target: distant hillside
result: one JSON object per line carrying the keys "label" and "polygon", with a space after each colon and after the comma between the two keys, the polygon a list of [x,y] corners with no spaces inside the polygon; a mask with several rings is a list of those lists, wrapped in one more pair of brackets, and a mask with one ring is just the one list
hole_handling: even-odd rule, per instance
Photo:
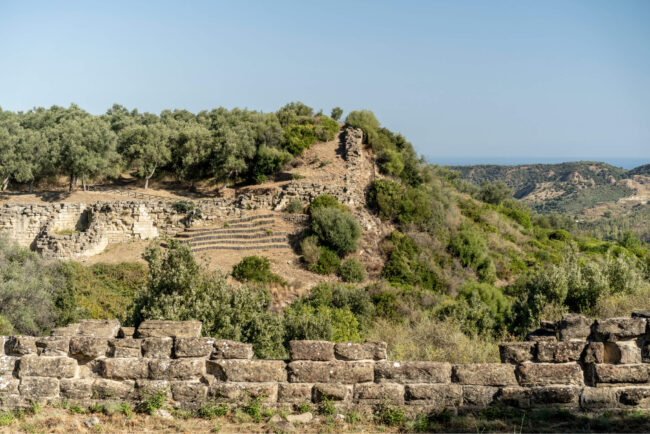
{"label": "distant hillside", "polygon": [[555,164],[536,164],[512,166],[488,165],[466,166],[452,166],[451,168],[460,172],[463,179],[477,185],[487,182],[504,181],[513,191],[515,197],[525,201],[537,211],[542,213],[559,212],[576,214],[595,206],[596,204],[614,202],[638,193],[637,180],[631,178],[635,175],[647,176],[650,172],[650,165],[641,166],[629,171],[602,162],[583,161]]}

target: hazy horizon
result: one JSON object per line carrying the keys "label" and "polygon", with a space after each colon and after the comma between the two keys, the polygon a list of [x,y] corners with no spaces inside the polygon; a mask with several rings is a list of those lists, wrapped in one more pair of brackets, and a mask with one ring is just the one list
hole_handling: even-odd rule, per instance
{"label": "hazy horizon", "polygon": [[425,156],[426,161],[432,164],[437,164],[441,166],[464,166],[487,165],[499,165],[512,166],[532,164],[555,164],[569,162],[592,161],[602,162],[628,170],[650,163],[650,157],[646,158],[614,158],[604,157],[600,158],[558,157],[555,158],[551,157],[501,156],[460,156],[456,157],[450,156],[439,157],[435,156]]}

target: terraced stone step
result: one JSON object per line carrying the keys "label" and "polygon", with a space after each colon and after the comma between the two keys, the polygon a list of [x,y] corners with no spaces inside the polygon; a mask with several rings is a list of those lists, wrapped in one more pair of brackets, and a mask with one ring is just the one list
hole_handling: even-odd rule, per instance
{"label": "terraced stone step", "polygon": [[196,248],[191,249],[194,253],[203,251],[212,250],[254,250],[277,249],[290,249],[290,246],[287,244],[268,244],[266,245],[256,245],[244,246],[222,245],[214,245]]}
{"label": "terraced stone step", "polygon": [[235,240],[258,239],[262,239],[274,236],[284,236],[288,235],[284,232],[273,232],[269,233],[265,232],[249,234],[215,234],[205,235],[194,237],[180,237],[179,240],[183,242],[188,242],[192,243],[200,241],[219,240],[225,240],[230,239]]}
{"label": "terraced stone step", "polygon": [[214,228],[204,229],[200,231],[190,232],[183,232],[176,235],[176,237],[181,238],[193,238],[199,236],[215,234],[221,235],[224,234],[247,234],[266,233],[268,230],[268,228],[260,227],[255,228],[234,229],[224,228]]}
{"label": "terraced stone step", "polygon": [[[244,218],[234,219],[223,222],[229,226],[236,225],[243,223],[251,222],[259,220],[268,219],[273,219],[270,221],[274,221],[275,215],[271,214],[265,214],[261,215],[257,215]],[[185,231],[188,232],[200,231],[204,228],[189,228]]]}
{"label": "terraced stone step", "polygon": [[215,244],[231,244],[239,246],[240,245],[258,244],[273,243],[286,243],[287,239],[284,237],[270,237],[265,239],[251,240],[241,241],[243,240],[234,240],[230,239],[222,240],[211,241],[197,242],[192,242],[188,243],[191,247],[208,245]]}

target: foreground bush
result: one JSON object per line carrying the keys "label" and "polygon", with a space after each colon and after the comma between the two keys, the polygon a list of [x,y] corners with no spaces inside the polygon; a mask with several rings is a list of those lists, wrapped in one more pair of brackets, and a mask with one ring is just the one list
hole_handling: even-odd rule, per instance
{"label": "foreground bush", "polygon": [[239,263],[233,266],[232,276],[236,279],[242,282],[273,283],[277,283],[281,284],[285,282],[280,276],[271,272],[269,259],[265,257],[255,256],[246,256]]}
{"label": "foreground bush", "polygon": [[337,208],[326,207],[313,210],[311,227],[314,233],[322,244],[330,248],[340,255],[354,252],[357,248],[357,243],[361,235],[361,227],[351,215]]}
{"label": "foreground bush", "polygon": [[344,282],[356,282],[354,283],[363,282],[366,278],[366,274],[365,269],[363,265],[360,261],[355,258],[352,258],[347,260],[342,263],[339,269],[339,273],[341,277]]}

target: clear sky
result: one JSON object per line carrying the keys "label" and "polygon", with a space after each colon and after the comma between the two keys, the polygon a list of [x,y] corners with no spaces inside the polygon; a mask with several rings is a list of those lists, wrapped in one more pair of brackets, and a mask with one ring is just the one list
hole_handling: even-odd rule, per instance
{"label": "clear sky", "polygon": [[73,101],[92,113],[102,113],[115,102],[144,111],[158,112],[166,108],[183,108],[193,111],[221,106],[271,111],[295,99],[327,112],[337,104],[347,111],[364,107],[373,110],[385,126],[406,135],[421,153],[435,158],[497,156],[502,157],[579,159],[650,158],[650,0],[518,1],[423,0],[271,1],[58,1],[0,0],[0,107],[9,110],[26,110],[35,106],[68,105]]}

